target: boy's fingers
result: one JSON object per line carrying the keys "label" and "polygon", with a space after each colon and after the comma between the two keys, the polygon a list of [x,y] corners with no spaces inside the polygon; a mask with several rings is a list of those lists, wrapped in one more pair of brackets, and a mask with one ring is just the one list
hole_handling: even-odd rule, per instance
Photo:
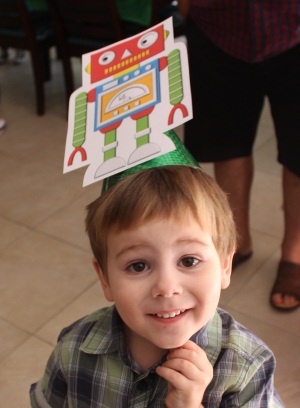
{"label": "boy's fingers", "polygon": [[204,356],[197,353],[185,350],[179,350],[169,355],[166,363],[170,363],[174,361],[178,361],[178,360],[182,362],[182,366],[185,362],[193,365],[196,369],[200,371],[204,371],[207,364],[209,364],[206,355]]}
{"label": "boy's fingers", "polygon": [[183,347],[176,349],[171,350],[168,356],[167,360],[168,362],[173,360],[174,359],[181,359],[189,362],[196,366],[200,371],[206,371],[212,369],[211,365],[207,358],[206,354],[199,346],[194,343],[190,342],[193,346],[191,348],[189,343],[188,347]]}
{"label": "boy's fingers", "polygon": [[157,367],[157,374],[164,378],[172,388],[167,398],[172,398],[171,405],[166,404],[173,407],[176,406],[178,400],[181,400],[181,407],[183,401],[186,406],[192,406],[188,404],[192,401],[201,401],[204,393],[213,376],[213,368],[207,358],[206,354],[199,346],[189,340],[186,344],[179,348],[171,350],[166,361],[164,362],[162,366]]}
{"label": "boy's fingers", "polygon": [[186,378],[183,374],[177,371],[165,366],[159,366],[156,371],[158,372],[156,373],[162,377],[175,388],[179,390],[184,390],[190,384],[188,384],[190,380]]}
{"label": "boy's fingers", "polygon": [[162,371],[168,375],[168,377],[172,377],[172,380],[180,379],[180,376],[185,378],[190,381],[193,381],[198,380],[202,373],[194,364],[187,360],[183,359],[175,359],[175,358],[165,362],[160,368],[167,369]]}
{"label": "boy's fingers", "polygon": [[209,385],[208,384],[211,380],[213,376],[213,368],[207,359],[204,363],[196,364],[186,359],[178,358],[172,358],[164,363],[162,366],[175,371],[183,376],[187,379],[191,381],[198,381],[202,382],[202,378],[205,384]]}

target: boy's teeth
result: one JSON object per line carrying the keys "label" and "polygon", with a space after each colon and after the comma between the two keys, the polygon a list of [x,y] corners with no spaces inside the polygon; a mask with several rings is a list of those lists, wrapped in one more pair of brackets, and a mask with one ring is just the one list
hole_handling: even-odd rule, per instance
{"label": "boy's teeth", "polygon": [[166,318],[164,319],[172,318],[180,314],[181,313],[182,313],[186,310],[179,310],[179,311],[168,313],[170,314],[164,313],[166,314],[155,314],[159,317]]}

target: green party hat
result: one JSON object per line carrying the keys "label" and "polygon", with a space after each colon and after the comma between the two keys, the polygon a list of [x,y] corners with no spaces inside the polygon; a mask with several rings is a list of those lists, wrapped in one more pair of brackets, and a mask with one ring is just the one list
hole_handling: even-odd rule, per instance
{"label": "green party hat", "polygon": [[129,168],[124,171],[111,176],[103,180],[102,193],[119,182],[119,181],[128,176],[143,170],[158,167],[174,165],[182,165],[201,168],[199,164],[183,144],[179,138],[173,130],[168,131],[164,132],[173,142],[175,146],[175,150],[172,151],[159,156],[137,165],[133,167]]}

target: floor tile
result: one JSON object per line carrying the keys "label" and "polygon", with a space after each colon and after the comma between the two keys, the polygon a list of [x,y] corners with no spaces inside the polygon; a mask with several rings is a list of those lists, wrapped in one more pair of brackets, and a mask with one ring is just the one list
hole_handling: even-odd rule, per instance
{"label": "floor tile", "polygon": [[[54,170],[48,165],[37,164],[36,162],[24,161],[17,158],[9,158],[4,162],[0,161],[0,170],[6,175],[1,180],[1,190],[0,213],[7,218],[22,224],[33,227],[50,216],[63,206],[73,201],[77,196],[82,194],[81,187],[78,175],[72,174],[66,177],[62,174],[62,170]],[[3,157],[4,153],[0,153],[0,158]]]}
{"label": "floor tile", "polygon": [[2,250],[10,244],[16,239],[21,236],[27,232],[27,228],[23,226],[10,221],[0,216],[0,251]]}
{"label": "floor tile", "polygon": [[278,237],[281,239],[283,235],[283,222],[282,199],[281,181],[279,177],[274,175],[263,172],[259,170],[256,170],[252,188],[251,197],[250,220],[252,229],[259,231],[274,237]]}
{"label": "floor tile", "polygon": [[[0,361],[15,350],[17,348],[29,337],[29,333],[0,318],[0,345],[1,343],[0,352]],[[1,363],[0,366],[1,368]]]}
{"label": "floor tile", "polygon": [[52,347],[44,342],[33,337],[31,337],[24,342],[19,348],[17,348],[3,360],[1,361],[0,370],[0,402],[2,407],[21,408],[27,408],[30,406],[29,399],[29,389],[31,384],[39,380],[43,374],[45,366],[52,349]]}
{"label": "floor tile", "polygon": [[91,252],[88,237],[85,232],[85,228],[86,206],[99,197],[101,190],[102,183],[98,182],[84,188],[80,196],[59,210],[53,215],[48,218],[37,226],[37,230],[44,232],[49,235],[53,236],[53,237],[80,247],[90,252]]}
{"label": "floor tile", "polygon": [[56,342],[59,334],[61,330],[79,319],[103,307],[111,306],[111,302],[106,301],[99,281],[96,282],[84,292],[68,305],[52,319],[47,322],[36,334],[38,337],[47,341],[54,345]]}
{"label": "floor tile", "polygon": [[[26,116],[22,121],[22,127],[18,121],[8,121],[8,125],[5,134],[2,138],[1,150],[7,154],[12,154],[25,162],[37,162],[42,167],[47,163],[53,168],[59,164],[59,171],[62,171],[63,165],[63,160],[67,122],[65,117],[60,117],[54,116],[45,123],[44,117],[35,115],[32,113]],[[19,168],[21,173],[22,168]]]}
{"label": "floor tile", "polygon": [[245,314],[261,322],[265,322],[287,333],[300,336],[299,314],[300,309],[290,313],[284,313],[273,309],[269,303],[269,295],[274,282],[279,260],[279,251],[270,258],[261,267],[240,291],[225,305],[243,312]]}
{"label": "floor tile", "polygon": [[1,279],[0,284],[0,315],[6,320],[29,332],[33,332],[56,314],[60,310],[71,302],[83,291],[97,279],[93,269],[91,255],[75,248],[36,232],[30,232],[25,236],[18,240],[1,255],[0,262]]}

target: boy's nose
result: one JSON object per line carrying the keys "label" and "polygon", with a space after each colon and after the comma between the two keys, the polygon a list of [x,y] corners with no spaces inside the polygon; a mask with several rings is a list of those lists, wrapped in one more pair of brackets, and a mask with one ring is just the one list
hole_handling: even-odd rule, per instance
{"label": "boy's nose", "polygon": [[152,288],[152,296],[156,298],[157,297],[161,296],[162,297],[171,297],[175,295],[178,295],[182,293],[182,289],[181,285],[179,281],[174,275],[167,272],[162,272],[157,275],[154,284]]}

